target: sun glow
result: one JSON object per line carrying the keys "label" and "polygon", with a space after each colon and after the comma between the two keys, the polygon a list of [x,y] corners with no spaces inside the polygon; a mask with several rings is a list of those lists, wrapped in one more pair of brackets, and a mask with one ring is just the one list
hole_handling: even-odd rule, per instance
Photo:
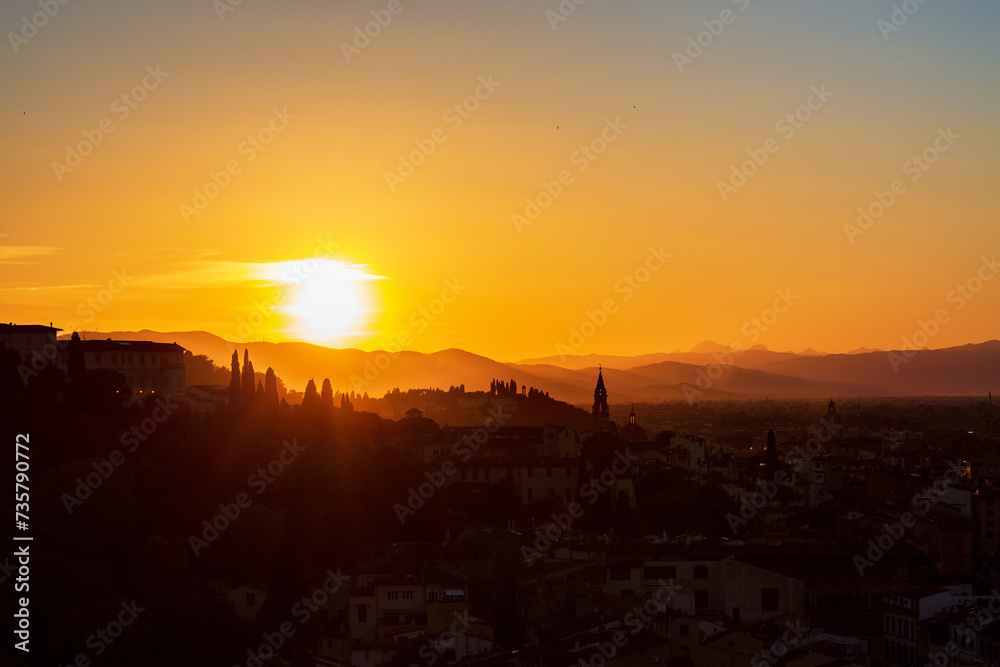
{"label": "sun glow", "polygon": [[375,295],[371,283],[384,278],[368,272],[368,267],[323,259],[304,259],[269,264],[265,270],[265,277],[286,286],[284,303],[277,308],[286,321],[285,335],[296,339],[323,345],[336,345],[369,334],[375,311]]}

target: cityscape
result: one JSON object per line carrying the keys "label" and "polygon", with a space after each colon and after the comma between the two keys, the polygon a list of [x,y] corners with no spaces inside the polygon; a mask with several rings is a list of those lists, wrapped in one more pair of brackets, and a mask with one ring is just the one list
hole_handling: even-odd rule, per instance
{"label": "cityscape", "polygon": [[0,665],[15,667],[639,667],[1000,667],[1000,233],[995,182],[1000,141],[1000,5],[989,0],[873,0],[869,2],[512,0],[506,2],[255,0],[10,0],[0,5],[3,157],[0,161],[0,435],[7,444],[0,567]]}

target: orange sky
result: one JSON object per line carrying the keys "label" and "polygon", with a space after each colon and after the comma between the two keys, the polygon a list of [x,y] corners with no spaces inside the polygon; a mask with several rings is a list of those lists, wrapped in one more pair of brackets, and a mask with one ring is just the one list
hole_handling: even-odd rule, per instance
{"label": "orange sky", "polygon": [[[555,354],[560,343],[579,353],[631,354],[689,348],[703,339],[764,344],[773,349],[895,347],[941,308],[949,315],[930,348],[997,338],[1000,281],[987,281],[959,306],[952,289],[973,277],[1000,248],[996,213],[1000,47],[994,37],[1000,10],[994,2],[927,3],[892,31],[892,3],[764,2],[609,3],[591,0],[557,23],[559,2],[244,2],[220,17],[209,1],[69,3],[34,31],[27,27],[39,5],[17,0],[0,7],[7,42],[3,56],[0,258],[0,320],[83,329],[207,330],[234,340],[302,339],[372,349],[406,337],[408,349],[430,351],[455,346],[506,360]],[[898,180],[895,201],[866,230],[846,229]],[[780,289],[798,297],[764,331],[751,318],[767,317]],[[735,192],[718,185],[754,155],[761,163]],[[362,48],[345,48],[374,16],[388,23]],[[545,201],[545,185],[559,196],[535,218],[525,199]],[[213,174],[224,187],[198,202]],[[412,174],[399,164],[422,145]],[[910,160],[925,151],[936,160],[924,169]],[[67,146],[90,152],[76,163]]]}

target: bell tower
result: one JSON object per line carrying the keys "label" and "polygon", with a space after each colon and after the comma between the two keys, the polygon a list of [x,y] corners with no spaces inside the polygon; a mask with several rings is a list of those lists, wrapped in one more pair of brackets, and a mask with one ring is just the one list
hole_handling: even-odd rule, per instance
{"label": "bell tower", "polygon": [[610,412],[607,400],[607,391],[604,384],[601,366],[599,366],[599,373],[596,386],[594,392],[594,402],[592,411],[593,423],[595,431],[605,431],[609,429],[610,419]]}

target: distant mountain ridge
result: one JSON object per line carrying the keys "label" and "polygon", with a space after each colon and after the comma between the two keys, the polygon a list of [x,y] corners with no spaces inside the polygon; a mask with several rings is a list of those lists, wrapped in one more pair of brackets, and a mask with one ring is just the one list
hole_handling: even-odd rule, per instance
{"label": "distant mountain ridge", "polygon": [[388,352],[330,348],[301,342],[235,344],[208,332],[164,332],[145,331],[86,332],[85,337],[175,342],[196,354],[205,354],[218,366],[228,367],[233,350],[248,350],[257,371],[272,367],[289,389],[302,392],[308,380],[329,378],[335,390],[365,392],[377,397],[392,389],[465,386],[470,390],[487,388],[494,378],[508,378],[550,393],[553,398],[576,404],[590,403],[599,363],[602,367],[612,403],[672,400],[722,400],[756,398],[817,398],[840,396],[984,395],[1000,386],[1000,340],[907,354],[913,355],[894,370],[887,352],[869,351],[852,354],[822,354],[810,349],[800,354],[752,348],[736,355],[726,347],[706,341],[689,352],[657,353],[634,356],[605,355],[557,356],[506,364],[456,348],[430,353],[404,351],[391,356]]}

